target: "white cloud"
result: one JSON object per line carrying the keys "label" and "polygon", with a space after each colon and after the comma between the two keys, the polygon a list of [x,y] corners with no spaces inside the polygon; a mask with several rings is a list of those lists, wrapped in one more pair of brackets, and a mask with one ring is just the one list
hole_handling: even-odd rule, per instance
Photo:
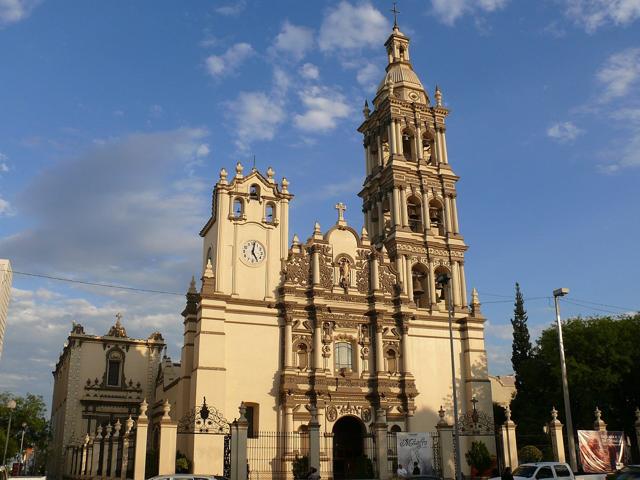
{"label": "white cloud", "polygon": [[384,42],[385,38],[390,32],[389,22],[385,16],[371,4],[367,2],[356,5],[343,1],[336,7],[332,8],[321,24],[318,41],[321,51],[340,50],[353,50],[368,47],[380,47]]}
{"label": "white cloud", "polygon": [[564,122],[559,122],[555,123],[548,128],[546,132],[549,137],[555,140],[562,142],[570,142],[576,139],[580,135],[585,132],[581,129],[576,126],[576,125],[569,121]]}
{"label": "white cloud", "polygon": [[608,24],[619,25],[627,25],[640,18],[640,0],[566,0],[566,15],[577,24],[585,28],[587,32],[592,33],[601,27]]}
{"label": "white cloud", "polygon": [[11,206],[9,202],[0,197],[0,216],[9,216],[13,213],[12,212]]}
{"label": "white cloud", "polygon": [[489,13],[501,9],[507,4],[508,0],[431,0],[432,14],[437,17],[444,24],[451,26],[461,17],[468,14],[476,15],[483,13]]}
{"label": "white cloud", "polygon": [[208,73],[214,78],[232,74],[239,68],[241,64],[255,53],[253,47],[247,43],[241,42],[230,47],[226,52],[221,55],[212,55],[207,58],[205,62]]}
{"label": "white cloud", "polygon": [[8,160],[8,156],[0,152],[0,174],[9,172]]}
{"label": "white cloud", "polygon": [[307,52],[313,47],[313,33],[311,29],[304,27],[294,25],[287,21],[286,20],[280,32],[276,37],[274,44],[274,50],[287,53],[298,60],[304,57]]}
{"label": "white cloud", "polygon": [[282,69],[278,67],[274,67],[273,74],[274,96],[278,98],[283,98],[286,94],[291,84],[291,80],[288,74]]}
{"label": "white cloud", "polygon": [[253,141],[260,140],[273,140],[278,127],[284,120],[285,113],[280,102],[270,97],[265,92],[241,92],[233,102],[228,103],[228,113],[233,123],[234,131],[236,138],[236,146],[242,150],[246,150]]}
{"label": "white cloud", "polygon": [[40,0],[0,0],[0,27],[6,26],[23,20],[29,16],[34,8],[40,3]]}
{"label": "white cloud", "polygon": [[379,65],[372,63],[368,63],[358,71],[356,77],[357,82],[368,91],[375,91],[378,83],[383,77],[382,70]]}
{"label": "white cloud", "polygon": [[218,7],[214,10],[219,14],[225,16],[235,16],[241,13],[246,7],[246,0],[236,0],[236,1]]}
{"label": "white cloud", "polygon": [[164,112],[164,110],[162,106],[158,104],[153,104],[149,109],[149,113],[151,117],[155,118],[159,118],[163,116]]}
{"label": "white cloud", "polygon": [[626,139],[623,146],[620,149],[612,148],[609,154],[615,157],[610,163],[606,164],[600,165],[600,170],[604,173],[613,174],[625,168],[635,168],[640,167],[640,129],[636,126],[633,130],[630,137]]}
{"label": "white cloud", "polygon": [[640,80],[640,48],[631,48],[612,55],[601,69],[596,73],[596,78],[600,84],[604,87],[604,91],[601,100],[607,101],[627,95],[634,83]]}
{"label": "white cloud", "polygon": [[317,66],[313,64],[309,63],[305,63],[300,69],[300,75],[304,78],[308,80],[317,80],[319,77],[319,70]]}
{"label": "white cloud", "polygon": [[204,143],[197,148],[196,153],[196,157],[199,158],[207,157],[210,153],[210,149],[208,144]]}
{"label": "white cloud", "polygon": [[294,125],[299,129],[310,132],[325,132],[335,128],[339,119],[347,117],[351,113],[351,109],[345,100],[344,96],[334,90],[324,87],[313,86],[301,92],[300,96],[303,104],[306,108],[306,112],[294,116]]}

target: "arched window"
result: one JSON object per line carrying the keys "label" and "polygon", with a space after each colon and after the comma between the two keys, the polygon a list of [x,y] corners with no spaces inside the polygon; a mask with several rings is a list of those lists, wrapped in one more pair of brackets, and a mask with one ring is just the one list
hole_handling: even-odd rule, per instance
{"label": "arched window", "polygon": [[398,359],[397,352],[393,348],[387,349],[386,355],[387,371],[390,373],[398,373]]}
{"label": "arched window", "polygon": [[439,201],[434,199],[429,204],[430,229],[432,234],[437,235],[444,236],[444,211],[442,206]]}
{"label": "arched window", "polygon": [[111,387],[116,387],[121,385],[123,358],[122,353],[116,350],[112,350],[108,355],[107,361],[106,384]]}
{"label": "arched window", "polygon": [[309,356],[308,347],[303,341],[297,345],[296,352],[298,369],[305,370],[309,367]]}
{"label": "arched window", "polygon": [[423,147],[422,156],[423,160],[429,165],[434,165],[434,156],[433,141],[428,135],[424,134],[422,138]]}
{"label": "arched window", "polygon": [[336,370],[340,370],[344,369],[353,370],[353,351],[351,343],[342,341],[344,342],[337,342],[335,345],[335,366]]}
{"label": "arched window", "polygon": [[412,267],[412,270],[413,298],[415,303],[418,308],[429,308],[429,301],[428,294],[429,296],[428,273],[427,268],[421,264],[417,264]]}
{"label": "arched window", "polygon": [[274,223],[275,219],[275,204],[271,202],[270,202],[266,204],[265,211],[265,221],[268,223]]}
{"label": "arched window", "polygon": [[413,133],[409,130],[405,130],[402,134],[402,142],[403,154],[406,161],[416,161],[415,150],[415,145]]}
{"label": "arched window", "polygon": [[[438,267],[434,273],[435,278],[434,279],[435,284],[436,298],[435,300],[437,304],[444,307],[449,308],[449,304],[450,300],[449,296],[450,292],[450,282],[452,282],[451,275],[447,268],[443,267]],[[448,279],[448,283],[444,283],[443,279],[445,275]]]}
{"label": "arched window", "polygon": [[390,431],[393,433],[397,433],[402,431],[401,427],[399,425],[395,424],[393,426],[392,424]]}
{"label": "arched window", "polygon": [[233,217],[236,218],[242,218],[244,213],[244,203],[242,199],[237,197],[234,201],[233,206]]}
{"label": "arched window", "polygon": [[416,233],[420,233],[423,229],[422,218],[422,211],[421,202],[414,194],[407,199],[407,207],[409,226],[412,232]]}
{"label": "arched window", "polygon": [[384,214],[383,232],[388,233],[391,229],[391,212],[389,199],[387,195],[385,195],[382,204],[383,216]]}
{"label": "arched window", "polygon": [[404,61],[405,59],[405,48],[402,46],[400,46],[399,49],[399,57],[401,61]]}
{"label": "arched window", "polygon": [[250,186],[249,193],[249,198],[252,200],[259,200],[260,196],[260,188],[257,184],[253,184]]}

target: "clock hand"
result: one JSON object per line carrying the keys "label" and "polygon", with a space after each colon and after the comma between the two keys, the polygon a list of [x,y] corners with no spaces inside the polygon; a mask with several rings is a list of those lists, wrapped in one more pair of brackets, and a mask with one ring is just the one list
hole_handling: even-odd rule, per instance
{"label": "clock hand", "polygon": [[253,256],[256,260],[256,261],[258,260],[256,255],[255,252],[255,248],[256,244],[255,241],[252,245],[252,252],[251,252]]}

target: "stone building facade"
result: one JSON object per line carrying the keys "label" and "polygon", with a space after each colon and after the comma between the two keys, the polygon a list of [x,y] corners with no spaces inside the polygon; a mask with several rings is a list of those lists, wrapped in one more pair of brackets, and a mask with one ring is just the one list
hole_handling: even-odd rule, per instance
{"label": "stone building facade", "polygon": [[[443,103],[442,92],[436,87],[432,100],[412,67],[408,38],[396,26],[385,44],[388,56],[386,71],[373,101],[373,110],[365,103],[362,126],[366,175],[361,192],[364,227],[358,232],[346,223],[340,202],[336,224],[324,232],[316,222],[305,242],[295,235],[289,244],[289,204],[293,199],[286,177],[277,183],[273,170],[247,172],[239,163],[232,178],[224,168],[213,190],[211,217],[200,232],[203,241],[201,289],[192,282],[183,314],[184,342],[179,365],[169,361],[158,377],[152,416],[159,422],[164,399],[172,403],[171,418],[179,422],[205,401],[230,420],[235,418],[241,401],[248,407],[249,437],[261,431],[292,432],[305,428],[310,419],[309,408],[317,408],[322,433],[360,438],[374,426],[376,412],[385,411],[387,424],[395,431],[433,432],[444,408],[446,421],[452,422],[452,387],[448,317],[452,311],[456,390],[461,414],[474,409],[492,417],[492,403],[484,340],[484,323],[477,292],[468,295],[465,273],[466,247],[458,221],[456,183],[459,179],[448,160],[445,133],[448,110]],[[220,438],[206,435],[178,435],[178,449],[192,461],[194,473],[222,473],[222,455],[211,454],[223,446]],[[333,456],[355,455],[354,450],[339,452],[334,445]]]}
{"label": "stone building facade", "polygon": [[65,447],[82,442],[87,434],[93,437],[99,426],[104,432],[119,423],[124,426],[129,418],[137,418],[141,402],[145,399],[154,400],[155,385],[165,343],[161,334],[155,331],[146,339],[129,338],[118,314],[116,322],[105,335],[87,334],[82,325],[75,322],[54,370],[54,385],[51,409],[52,449],[47,470],[49,478],[62,478],[66,462]]}

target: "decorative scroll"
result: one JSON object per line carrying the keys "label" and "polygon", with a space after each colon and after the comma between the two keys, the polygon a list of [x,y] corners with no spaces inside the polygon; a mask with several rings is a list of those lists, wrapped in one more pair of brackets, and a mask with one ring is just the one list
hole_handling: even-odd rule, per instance
{"label": "decorative scroll", "polygon": [[203,397],[203,404],[196,407],[184,416],[178,423],[177,432],[181,434],[214,434],[225,435],[230,434],[230,424],[224,417],[215,407],[211,407],[206,404],[206,398]]}

